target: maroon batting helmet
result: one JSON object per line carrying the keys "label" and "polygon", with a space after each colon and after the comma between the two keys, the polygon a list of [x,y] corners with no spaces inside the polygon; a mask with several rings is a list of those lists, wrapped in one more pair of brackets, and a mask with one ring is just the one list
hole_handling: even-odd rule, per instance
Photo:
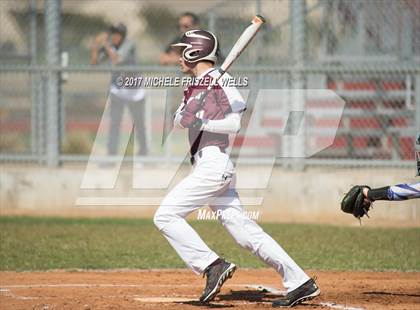
{"label": "maroon batting helmet", "polygon": [[192,30],[185,32],[181,39],[181,42],[171,45],[174,47],[179,47],[183,48],[182,53],[182,58],[187,62],[191,63],[195,63],[199,61],[207,60],[215,63],[217,59],[218,43],[217,39],[215,35],[209,31],[201,30]]}

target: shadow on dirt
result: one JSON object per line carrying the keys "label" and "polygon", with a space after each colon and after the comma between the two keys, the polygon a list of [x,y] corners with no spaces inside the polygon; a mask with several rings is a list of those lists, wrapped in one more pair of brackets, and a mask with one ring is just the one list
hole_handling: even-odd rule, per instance
{"label": "shadow on dirt", "polygon": [[248,302],[271,302],[280,296],[266,292],[262,291],[248,290],[241,290],[237,291],[231,290],[230,292],[225,294],[221,294],[217,296],[214,302],[208,303],[202,303],[198,301],[181,302],[181,304],[185,304],[202,307],[211,308],[230,308],[235,306],[231,304],[219,304],[219,302],[239,301]]}
{"label": "shadow on dirt", "polygon": [[239,290],[237,291],[231,290],[230,293],[218,295],[218,300],[223,301],[238,301],[261,302],[269,302],[276,298],[279,298],[279,296],[268,292],[263,291],[249,290]]}
{"label": "shadow on dirt", "polygon": [[234,307],[234,305],[228,304],[218,304],[210,302],[211,303],[203,303],[199,301],[188,301],[186,302],[176,302],[179,304],[191,305],[194,306],[206,308],[230,308]]}

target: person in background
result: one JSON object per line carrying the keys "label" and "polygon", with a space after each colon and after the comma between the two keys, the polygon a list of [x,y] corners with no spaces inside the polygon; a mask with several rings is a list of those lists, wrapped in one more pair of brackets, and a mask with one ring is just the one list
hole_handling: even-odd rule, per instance
{"label": "person in background", "polygon": [[195,14],[190,12],[186,12],[179,16],[178,23],[178,35],[169,43],[164,52],[161,53],[160,58],[160,65],[179,65],[179,55],[176,50],[171,45],[179,42],[181,38],[184,33],[190,30],[199,28],[200,22],[199,17]]}
{"label": "person in background", "polygon": [[[140,146],[139,155],[146,155],[148,152],[146,140],[145,123],[145,90],[134,85],[130,87],[123,82],[130,77],[139,77],[135,72],[113,72],[109,91],[110,105],[110,122],[109,135],[107,147],[109,155],[116,155],[118,150],[120,134],[120,127],[125,106],[129,109],[134,122],[136,138]],[[91,49],[91,64],[96,65],[106,60],[110,62],[112,66],[136,66],[138,63],[136,47],[134,43],[126,38],[127,34],[127,28],[123,23],[119,23],[110,27],[109,31],[98,34]]]}

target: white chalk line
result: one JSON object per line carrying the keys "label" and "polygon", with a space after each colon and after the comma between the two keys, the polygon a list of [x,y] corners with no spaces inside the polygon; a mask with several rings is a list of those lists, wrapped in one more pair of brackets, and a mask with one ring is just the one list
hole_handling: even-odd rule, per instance
{"label": "white chalk line", "polygon": [[5,289],[0,289],[0,293],[4,293],[1,295],[13,298],[19,300],[31,300],[38,299],[41,297],[37,297],[21,296],[17,295],[10,291],[11,290]]}
{"label": "white chalk line", "polygon": [[275,295],[285,296],[287,293],[287,291],[278,290],[278,289],[269,286],[259,285],[248,285],[247,287],[263,292],[265,291],[271,293]]}
{"label": "white chalk line", "polygon": [[[22,300],[27,300],[38,299],[42,297],[19,296],[12,293],[9,289],[30,288],[91,288],[128,287],[138,288],[143,287],[196,287],[196,285],[188,284],[179,284],[175,285],[171,284],[98,284],[76,283],[71,284],[44,284],[22,285],[4,285],[0,288],[0,292],[5,293],[3,295]],[[165,297],[141,297],[138,295],[125,295],[125,297],[133,297],[134,300],[144,302],[182,302],[194,300],[194,297]],[[263,292],[265,291],[277,295],[284,296],[286,292],[266,285],[250,284],[225,284],[224,287],[237,288],[251,288]],[[364,308],[347,306],[330,302],[322,302],[317,305],[334,309],[351,310],[365,310]],[[116,298],[121,296],[115,296],[112,295],[108,296],[101,296],[107,298]]]}
{"label": "white chalk line", "polygon": [[[3,285],[0,289],[0,293],[4,293],[1,295],[21,300],[30,300],[44,298],[50,299],[54,297],[41,297],[19,296],[11,292],[10,289],[22,289],[45,288],[109,288],[126,287],[130,288],[153,287],[196,287],[196,285],[188,284],[179,284],[175,285],[171,284],[99,284],[77,283],[73,283],[71,284],[46,284],[12,285]],[[197,296],[169,297],[145,297],[137,294],[135,295],[124,295],[125,298],[130,297],[137,301],[146,302],[182,302],[195,301]],[[261,291],[269,291],[275,294],[276,293],[285,294],[285,292],[277,290],[274,288],[262,285],[248,284],[225,284],[224,287],[233,288],[252,288]],[[105,298],[117,298],[122,296],[106,295],[100,295]]]}
{"label": "white chalk line", "polygon": [[177,302],[183,303],[187,302],[196,301],[197,299],[197,297],[137,297],[139,298],[134,298],[135,301],[138,301],[146,303],[158,303]]}
{"label": "white chalk line", "polygon": [[[134,298],[135,301],[138,301],[144,303],[179,303],[198,302],[198,297],[196,296],[193,296],[189,297],[146,297]],[[216,300],[211,302],[212,305],[222,305],[220,306],[226,305],[226,302],[233,303],[236,305],[246,305],[253,304],[253,302],[246,301],[240,300],[221,301]]]}
{"label": "white chalk line", "polygon": [[[0,293],[4,288],[4,290],[12,288],[62,288],[83,287],[91,288],[104,287],[162,287],[197,287],[197,285],[189,284],[175,284],[177,285],[171,284],[98,284],[78,283],[73,284],[39,284],[17,285],[4,285],[0,287]],[[225,284],[224,287],[252,287],[252,284]]]}
{"label": "white chalk line", "polygon": [[[194,301],[198,301],[196,296],[192,296],[186,297],[188,296],[178,297],[143,297],[134,298],[135,301],[146,303],[176,303],[174,302],[182,303]],[[364,308],[356,307],[350,307],[332,302],[322,302],[318,304],[312,304],[315,305],[334,309],[349,310],[365,310]],[[229,300],[236,304],[251,304],[254,302],[248,301],[243,301],[237,300],[239,301]],[[219,302],[212,302],[218,304],[223,304],[224,300]],[[273,301],[259,301],[262,302],[270,303]]]}
{"label": "white chalk line", "polygon": [[335,309],[352,310],[365,310],[365,308],[357,307],[352,307],[339,304],[337,304],[333,302],[322,302],[318,304],[325,307],[329,307]]}

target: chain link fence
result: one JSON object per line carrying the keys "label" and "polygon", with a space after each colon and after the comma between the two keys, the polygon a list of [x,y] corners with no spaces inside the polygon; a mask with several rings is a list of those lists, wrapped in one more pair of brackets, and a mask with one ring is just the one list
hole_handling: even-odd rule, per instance
{"label": "chain link fence", "polygon": [[[249,158],[259,156],[258,150],[269,145],[281,150],[287,146],[279,129],[288,121],[272,112],[275,105],[253,106],[259,91],[273,89],[322,89],[334,91],[347,102],[332,146],[304,160],[302,164],[390,166],[413,166],[415,141],[420,131],[420,1],[372,1],[323,0],[291,1],[286,0],[270,1],[259,0],[239,1],[199,1],[191,8],[191,1],[125,1],[33,0],[11,1],[0,1],[0,161],[5,162],[27,161],[53,165],[68,161],[84,161],[88,159],[98,133],[108,99],[111,72],[140,72],[142,76],[177,76],[177,66],[160,65],[160,56],[180,33],[177,25],[179,16],[188,10],[198,15],[200,26],[216,33],[220,40],[222,57],[226,55],[253,15],[260,14],[266,18],[267,22],[248,50],[244,52],[232,68],[232,75],[249,78],[248,96],[249,110],[257,115],[257,128],[245,131],[251,142],[243,146],[241,135],[235,139],[236,150],[242,147]],[[146,90],[145,127],[150,152],[143,159],[153,161],[170,160],[172,152],[182,157],[182,151],[173,140],[168,147],[162,148],[162,142],[168,131],[168,121],[182,94],[182,88],[152,88]],[[139,65],[115,68],[107,63],[96,66],[90,65],[91,49],[96,36],[118,22],[124,22],[127,27],[127,39],[136,43]],[[314,143],[322,143],[324,132],[331,132],[331,120],[327,117],[319,119],[311,130],[319,133]],[[121,129],[122,139],[130,139],[131,127],[123,125]],[[129,143],[129,152],[136,151],[132,138]],[[105,149],[106,141],[100,141]]]}

